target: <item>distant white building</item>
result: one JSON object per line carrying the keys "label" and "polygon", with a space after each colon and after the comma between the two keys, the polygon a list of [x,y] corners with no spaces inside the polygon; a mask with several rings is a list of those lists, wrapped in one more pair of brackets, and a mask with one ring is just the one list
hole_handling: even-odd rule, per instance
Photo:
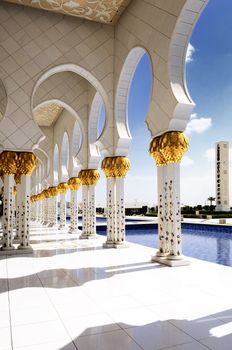
{"label": "distant white building", "polygon": [[230,209],[229,198],[229,142],[225,141],[221,141],[216,143],[215,152],[216,150],[216,158],[215,156],[216,164],[216,182],[215,180],[216,186],[216,211],[229,211]]}

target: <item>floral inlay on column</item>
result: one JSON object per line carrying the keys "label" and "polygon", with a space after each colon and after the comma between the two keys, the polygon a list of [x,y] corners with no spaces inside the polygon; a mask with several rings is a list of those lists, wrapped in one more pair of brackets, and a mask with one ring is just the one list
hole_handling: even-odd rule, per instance
{"label": "floral inlay on column", "polygon": [[107,179],[107,239],[103,246],[107,248],[110,247],[114,247],[121,246],[125,245],[125,216],[124,193],[124,179],[127,173],[130,168],[130,163],[128,157],[118,156],[113,157],[107,157],[103,160],[102,165],[102,169],[104,172]]}
{"label": "floral inlay on column", "polygon": [[4,186],[3,214],[3,244],[1,248],[3,250],[14,250],[13,241],[13,214],[14,216],[13,207],[14,185],[14,176],[17,171],[17,160],[18,156],[17,152],[5,151],[0,154],[0,175],[3,176]]}
{"label": "floral inlay on column", "polygon": [[83,204],[82,217],[82,233],[79,239],[87,239],[96,237],[96,218],[95,195],[95,186],[100,179],[100,175],[97,169],[87,169],[85,170],[81,170],[78,177],[80,178],[82,184],[83,196],[82,200]]}
{"label": "floral inlay on column", "polygon": [[78,231],[78,203],[77,192],[79,189],[81,185],[81,179],[78,177],[73,177],[68,180],[68,185],[71,192],[70,209],[70,226],[69,233],[79,232]]}
{"label": "floral inlay on column", "polygon": [[[179,183],[180,179],[179,174],[179,164],[181,161],[183,154],[187,151],[189,144],[187,139],[183,132],[175,131],[170,131],[160,136],[156,137],[151,141],[149,150],[151,155],[155,161],[158,168],[158,190],[159,195],[158,206],[158,218],[159,252],[157,252],[157,256],[167,256],[171,260],[181,259],[181,233],[180,212]],[[159,169],[162,168],[162,173]]]}
{"label": "floral inlay on column", "polygon": [[60,222],[59,229],[64,229],[66,225],[66,193],[69,187],[67,183],[60,183],[57,187],[58,190],[60,194]]}

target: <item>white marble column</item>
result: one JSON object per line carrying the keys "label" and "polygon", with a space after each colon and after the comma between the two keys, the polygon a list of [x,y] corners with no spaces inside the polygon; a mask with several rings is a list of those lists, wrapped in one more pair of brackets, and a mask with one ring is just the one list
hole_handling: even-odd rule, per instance
{"label": "white marble column", "polygon": [[103,160],[102,164],[102,168],[105,173],[107,180],[107,240],[102,246],[106,248],[110,248],[127,247],[125,235],[125,214],[124,191],[124,179],[130,167],[130,163],[128,157],[118,156],[113,157],[108,157]]}
{"label": "white marble column", "polygon": [[44,198],[43,203],[43,225],[47,225],[48,223],[48,198]]}
{"label": "white marble column", "polygon": [[169,247],[169,252],[168,259],[174,260],[178,260],[182,259],[181,238],[181,219],[180,196],[180,164],[176,163],[171,164],[167,165],[167,181],[169,192],[169,224],[170,222],[169,231],[169,241],[168,239]]}
{"label": "white marble column", "polygon": [[113,178],[108,178],[107,181],[107,239],[106,244],[114,244],[114,243],[116,239],[116,205],[115,207],[116,201],[116,193],[115,186],[116,188],[115,179]]}
{"label": "white marble column", "polygon": [[21,211],[20,209],[22,204],[21,203],[21,185],[19,182],[17,185],[16,202],[16,234],[14,238],[14,239],[18,241],[20,239],[21,235]]}
{"label": "white marble column", "polygon": [[89,219],[88,202],[88,186],[84,186],[83,184],[82,189],[82,233],[80,237],[80,238],[84,237],[83,238],[88,235],[88,225]]}
{"label": "white marble column", "polygon": [[78,231],[78,194],[76,190],[71,190],[70,193],[70,226],[69,233],[77,233]]}
{"label": "white marble column", "polygon": [[88,229],[89,235],[94,236],[96,235],[96,208],[95,191],[95,186],[89,186],[88,190],[89,194],[88,193],[89,201],[89,222]]}
{"label": "white marble column", "polygon": [[150,145],[150,152],[158,167],[158,245],[158,251],[155,256],[152,257],[152,261],[159,262],[171,266],[189,265],[189,262],[183,259],[181,248],[181,220],[180,197],[180,165],[181,159],[188,147],[188,140],[182,132],[174,131],[172,132],[168,132],[153,139]]}
{"label": "white marble column", "polygon": [[59,229],[64,229],[66,226],[66,193],[60,193],[60,222]]}
{"label": "white marble column", "polygon": [[42,223],[43,219],[42,221],[42,216],[43,210],[42,205],[43,201],[41,199],[37,201],[38,205],[38,212],[37,221],[40,223]]}
{"label": "white marble column", "polygon": [[48,219],[47,224],[48,222],[48,227],[51,227],[52,225],[53,218],[52,207],[52,197],[48,197],[47,199],[48,213]]}
{"label": "white marble column", "polygon": [[124,191],[124,178],[116,178],[116,210],[117,230],[117,240],[118,244],[124,244],[125,242],[125,210]]}
{"label": "white marble column", "polygon": [[57,196],[53,196],[50,198],[51,204],[51,226],[56,226],[57,224]]}
{"label": "white marble column", "polygon": [[30,197],[31,181],[31,177],[28,175],[22,175],[21,178],[21,201],[22,205],[21,210],[21,232],[20,243],[18,247],[18,249],[23,250],[32,250],[32,248],[30,245],[30,224],[29,226],[30,218]]}
{"label": "white marble column", "polygon": [[87,169],[83,170],[79,173],[79,177],[82,183],[82,233],[79,238],[82,239],[86,239],[97,238],[96,231],[96,214],[95,191],[95,187],[100,177],[99,173],[97,169]]}
{"label": "white marble column", "polygon": [[4,189],[3,210],[3,244],[1,248],[3,250],[14,250],[13,241],[13,199],[14,193],[13,195],[14,187],[14,175],[4,175]]}
{"label": "white marble column", "polygon": [[169,209],[168,208],[168,194],[167,171],[167,167],[165,166],[160,166],[158,167],[157,168],[157,180],[158,202],[158,242],[159,246],[158,249],[157,256],[164,257],[168,255],[169,253],[169,249],[168,238],[169,230],[168,225],[169,227],[168,213]]}

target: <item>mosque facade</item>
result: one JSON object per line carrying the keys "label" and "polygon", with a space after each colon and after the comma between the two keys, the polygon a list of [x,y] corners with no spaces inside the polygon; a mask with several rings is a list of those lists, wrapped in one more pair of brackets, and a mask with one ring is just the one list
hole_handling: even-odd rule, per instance
{"label": "mosque facade", "polygon": [[[1,185],[4,196],[2,252],[31,251],[30,238],[30,219],[52,226],[57,225],[57,203],[60,196],[60,231],[65,227],[67,191],[71,190],[71,218],[70,233],[78,231],[77,213],[78,203],[78,191],[82,191],[82,206],[83,224],[80,239],[90,239],[96,235],[96,198],[95,190],[99,180],[99,168],[101,167],[107,179],[107,237],[104,248],[126,246],[125,223],[124,180],[130,167],[128,156],[131,139],[128,123],[127,108],[130,85],[137,66],[144,54],[148,54],[152,67],[152,92],[146,122],[152,141],[147,146],[158,170],[158,189],[159,251],[153,259],[172,265],[185,263],[182,258],[181,243],[180,202],[180,166],[181,158],[188,148],[188,141],[184,132],[194,106],[186,86],[184,69],[187,48],[191,33],[208,0],[139,0],[65,1],[61,3],[56,1],[7,0],[0,2],[0,165]],[[98,134],[98,124],[102,105],[105,111],[105,123],[102,133]]]}

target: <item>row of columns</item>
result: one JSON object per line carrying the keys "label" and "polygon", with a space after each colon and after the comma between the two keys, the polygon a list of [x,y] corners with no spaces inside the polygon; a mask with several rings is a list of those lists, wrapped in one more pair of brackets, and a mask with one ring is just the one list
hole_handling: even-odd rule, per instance
{"label": "row of columns", "polygon": [[[150,145],[150,154],[154,159],[158,168],[158,227],[159,249],[153,261],[167,260],[182,260],[181,242],[180,182],[180,166],[181,158],[188,148],[188,140],[182,132],[173,131],[154,138]],[[65,228],[66,218],[66,189],[71,188],[71,217],[70,232],[76,231],[78,227],[78,212],[77,191],[82,184],[82,233],[79,238],[90,238],[95,236],[96,230],[95,186],[99,179],[99,172],[95,169],[81,170],[78,177],[72,178],[66,183],[62,183],[55,187],[51,187],[32,197],[32,214],[34,219],[53,226],[57,224],[57,195],[60,194],[60,229]],[[12,249],[12,225],[14,176],[21,178],[21,184],[17,183],[16,212],[16,235],[20,240],[20,248],[29,246],[30,182],[30,176],[35,166],[35,157],[31,152],[26,155],[24,151],[20,157],[14,152],[2,152],[1,157],[0,173],[4,178],[4,209],[3,232],[3,244],[2,249]],[[106,157],[101,164],[107,180],[107,237],[104,247],[108,248],[125,246],[125,216],[124,193],[124,179],[130,167],[129,159],[122,156]]]}

